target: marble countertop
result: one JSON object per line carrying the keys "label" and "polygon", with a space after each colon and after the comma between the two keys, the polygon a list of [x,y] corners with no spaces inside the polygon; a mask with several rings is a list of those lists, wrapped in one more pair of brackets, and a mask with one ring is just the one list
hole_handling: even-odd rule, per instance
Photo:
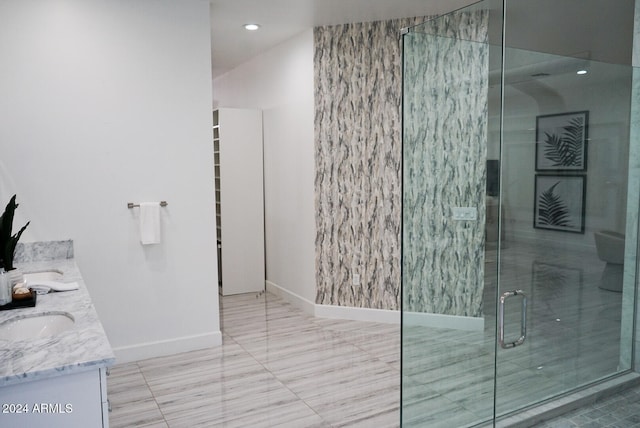
{"label": "marble countertop", "polygon": [[0,340],[0,387],[25,382],[110,366],[115,363],[115,357],[79,270],[73,259],[61,259],[49,261],[22,263],[17,265],[25,273],[49,270],[57,270],[63,273],[62,282],[76,282],[80,285],[78,290],[38,295],[36,307],[0,311],[0,323],[12,318],[50,312],[68,312],[74,317],[75,323],[72,328],[55,336],[37,339],[10,341]]}

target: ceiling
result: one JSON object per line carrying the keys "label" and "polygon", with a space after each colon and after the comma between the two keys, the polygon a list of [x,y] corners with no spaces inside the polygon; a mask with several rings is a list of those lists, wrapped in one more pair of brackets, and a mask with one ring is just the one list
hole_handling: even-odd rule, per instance
{"label": "ceiling", "polygon": [[[217,77],[307,29],[317,26],[361,22],[367,22],[390,19],[443,14],[475,2],[477,0],[210,0],[211,7],[212,43],[212,60],[213,78]],[[242,26],[247,23],[257,23],[261,25],[260,30],[253,32],[246,31]]]}
{"label": "ceiling", "polygon": [[[476,0],[209,0],[211,5],[212,43],[212,71],[215,78],[307,29],[318,26],[444,14],[476,2]],[[633,33],[634,0],[616,0],[614,7],[603,8],[604,3],[609,4],[607,0],[509,0],[507,10],[507,24],[505,29],[509,47],[620,64],[630,64]],[[257,23],[262,26],[257,32],[246,31],[242,26],[247,23]]]}

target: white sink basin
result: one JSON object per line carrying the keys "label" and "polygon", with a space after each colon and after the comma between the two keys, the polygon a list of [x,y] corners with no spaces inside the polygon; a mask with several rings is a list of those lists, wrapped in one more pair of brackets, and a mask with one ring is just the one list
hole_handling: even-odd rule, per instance
{"label": "white sink basin", "polygon": [[44,271],[28,273],[24,273],[24,278],[25,282],[29,283],[31,281],[60,281],[63,277],[62,272],[55,270],[51,270],[47,271]]}
{"label": "white sink basin", "polygon": [[72,315],[64,312],[57,312],[55,313],[48,313],[36,314],[28,316],[19,316],[8,320],[0,324],[0,340],[7,340],[11,341],[18,340],[34,339],[57,335],[73,327],[75,321]]}

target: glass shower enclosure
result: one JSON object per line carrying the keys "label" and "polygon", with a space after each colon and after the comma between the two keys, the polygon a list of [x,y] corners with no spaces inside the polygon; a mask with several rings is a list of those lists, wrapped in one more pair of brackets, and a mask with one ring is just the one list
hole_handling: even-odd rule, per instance
{"label": "glass shower enclosure", "polygon": [[634,2],[522,0],[485,0],[407,30],[403,36],[403,216],[402,239],[402,427],[508,426],[527,417],[538,421],[556,402],[570,403],[576,393],[585,398],[594,388],[604,392],[608,383],[635,381],[634,345],[640,158],[637,103],[632,90],[637,77],[631,63],[633,40]]}

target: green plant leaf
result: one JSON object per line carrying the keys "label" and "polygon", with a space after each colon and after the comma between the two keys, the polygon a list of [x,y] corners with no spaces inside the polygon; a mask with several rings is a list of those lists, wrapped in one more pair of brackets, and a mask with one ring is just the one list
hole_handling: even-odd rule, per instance
{"label": "green plant leaf", "polygon": [[30,223],[31,222],[27,222],[19,231],[19,232],[11,236],[8,242],[7,247],[7,256],[5,265],[5,270],[9,271],[14,269],[13,261],[17,244],[22,234]]}
{"label": "green plant leaf", "polygon": [[22,234],[30,223],[28,221],[16,234],[12,234],[12,230],[15,211],[18,206],[16,202],[16,194],[10,200],[6,207],[4,212],[0,217],[0,268],[3,268],[7,271],[14,269],[13,263],[16,246]]}

